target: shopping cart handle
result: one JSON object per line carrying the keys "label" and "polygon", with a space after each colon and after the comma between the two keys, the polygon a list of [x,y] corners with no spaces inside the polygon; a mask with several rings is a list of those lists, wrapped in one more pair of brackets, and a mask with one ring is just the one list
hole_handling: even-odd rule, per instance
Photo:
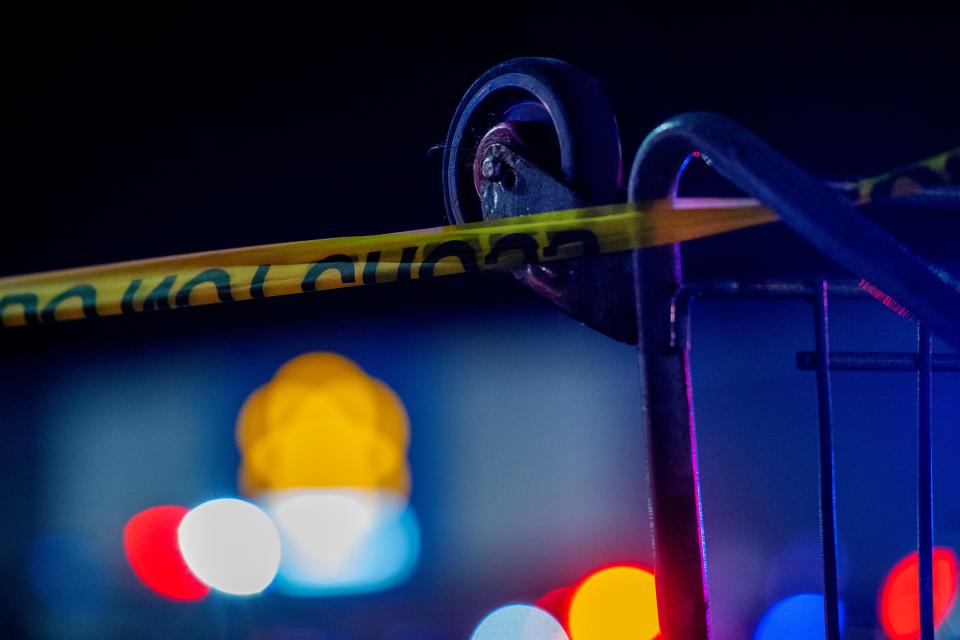
{"label": "shopping cart handle", "polygon": [[631,202],[644,202],[671,194],[678,169],[691,152],[701,152],[713,169],[736,186],[774,211],[784,223],[809,243],[856,276],[869,282],[877,297],[902,314],[906,311],[956,347],[960,347],[960,283],[942,269],[920,258],[855,209],[853,205],[826,184],[810,176],[743,126],[725,117],[710,113],[688,113],[671,118],[649,134],[636,154],[629,179],[628,194]]}

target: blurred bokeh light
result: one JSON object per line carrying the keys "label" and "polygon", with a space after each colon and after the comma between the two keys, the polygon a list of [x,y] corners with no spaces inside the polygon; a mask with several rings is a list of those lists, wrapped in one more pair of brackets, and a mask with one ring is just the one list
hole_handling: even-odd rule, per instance
{"label": "blurred bokeh light", "polygon": [[410,421],[399,397],[384,383],[366,374],[357,364],[342,356],[327,352],[313,352],[297,356],[280,367],[269,382],[253,392],[245,402],[237,421],[236,438],[241,454],[240,488],[266,509],[278,527],[284,549],[276,589],[291,595],[312,596],[373,592],[392,587],[409,578],[419,557],[420,537],[416,516],[409,505],[410,475],[407,460]]}
{"label": "blurred bokeh light", "polygon": [[516,604],[502,607],[494,611],[482,620],[471,636],[471,640],[568,640],[568,636],[559,622],[548,613],[537,607],[529,605]]}
{"label": "blurred bokeh light", "polygon": [[205,502],[185,515],[178,529],[179,546],[184,560],[194,575],[207,585],[225,593],[236,595],[249,595],[261,592],[272,582],[278,569],[281,554],[280,539],[275,526],[268,516],[256,506],[243,500],[224,498]]}
{"label": "blurred bokeh light", "polygon": [[591,575],[578,586],[570,604],[569,623],[572,640],[651,640],[660,634],[654,574],[644,569],[630,566],[616,566],[603,569]]}
{"label": "blurred bokeh light", "polygon": [[[769,608],[760,620],[754,633],[753,640],[817,640],[825,638],[824,599],[821,594],[806,593],[789,596],[779,601]],[[840,602],[840,625],[842,634],[845,626],[845,606]]]}
{"label": "blurred bokeh light", "polygon": [[262,497],[262,503],[277,526],[281,539],[283,551],[275,588],[290,595],[313,596],[373,592],[394,586],[409,577],[419,556],[420,544],[419,528],[412,510],[402,497],[386,492],[344,488],[340,489],[307,489],[276,492]]}
{"label": "blurred bokeh light", "polygon": [[172,600],[185,601],[195,601],[203,599],[209,592],[209,588],[195,577],[188,567],[180,551],[178,539],[178,528],[189,510],[181,506],[163,505],[144,510],[130,518],[123,530],[123,544],[126,557],[133,571],[147,587],[156,593]]}
{"label": "blurred bokeh light", "polygon": [[268,384],[256,390],[245,403],[238,420],[237,442],[242,454],[241,489],[250,494],[271,490],[311,487],[351,487],[384,489],[405,495],[409,494],[409,473],[405,457],[409,438],[406,412],[398,397],[383,383],[369,376],[350,360],[332,353],[306,353],[284,364]]}
{"label": "blurred bokeh light", "polygon": [[[884,630],[892,640],[910,640],[918,637],[920,632],[919,593],[919,553],[915,551],[899,561],[889,572],[883,584],[879,599],[879,614]],[[952,548],[936,547],[933,554],[933,604],[935,625],[940,626],[947,614],[956,596],[958,583],[958,559]]]}
{"label": "blurred bokeh light", "polygon": [[104,563],[88,540],[76,533],[54,533],[37,538],[29,545],[26,560],[29,585],[33,594],[43,605],[45,618],[56,625],[61,633],[74,626],[87,627],[99,623],[107,605],[107,587],[105,579]]}
{"label": "blurred bokeh light", "polygon": [[559,621],[566,631],[570,634],[569,623],[569,615],[570,605],[576,589],[572,586],[558,588],[550,591],[535,602],[536,606],[546,611]]}

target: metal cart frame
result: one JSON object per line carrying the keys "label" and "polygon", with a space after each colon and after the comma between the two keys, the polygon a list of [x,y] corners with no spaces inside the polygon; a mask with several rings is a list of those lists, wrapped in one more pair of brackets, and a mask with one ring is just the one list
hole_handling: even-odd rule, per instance
{"label": "metal cart frame", "polygon": [[[688,320],[694,296],[802,298],[812,302],[815,350],[799,356],[799,366],[816,371],[819,432],[819,496],[827,639],[840,639],[835,481],[830,369],[917,370],[919,407],[918,535],[922,640],[933,640],[931,374],[934,366],[957,366],[960,359],[931,356],[931,332],[960,347],[960,284],[942,270],[917,257],[854,207],[837,189],[814,179],[741,125],[716,114],[692,113],[675,117],[653,130],[641,144],[630,170],[626,196],[631,203],[644,203],[675,195],[678,177],[691,155],[698,154],[722,177],[773,211],[801,238],[861,280],[850,282],[802,281],[685,283],[681,248],[678,244],[638,250],[629,255],[599,256],[543,266],[533,261],[513,272],[519,280],[584,323],[616,339],[638,345],[644,427],[648,440],[656,577],[662,635],[665,640],[705,640],[710,637],[709,604],[690,370]],[[619,135],[613,112],[595,81],[570,65],[546,58],[517,58],[490,69],[472,85],[457,108],[444,150],[444,198],[452,223],[600,204],[622,197],[619,178],[620,158]],[[831,354],[828,327],[830,297],[874,297],[893,311],[919,323],[917,354]]]}
{"label": "metal cart frame", "polygon": [[[682,255],[679,245],[638,251],[633,255],[645,427],[649,441],[658,599],[670,603],[660,615],[664,638],[697,640],[709,637],[708,591],[689,361],[689,310],[693,296],[803,298],[812,302],[815,351],[797,356],[799,365],[816,371],[819,431],[819,497],[826,635],[829,640],[840,639],[836,505],[830,369],[918,370],[918,430],[919,434],[917,527],[920,567],[921,639],[934,639],[932,568],[933,545],[931,380],[933,365],[930,328],[956,345],[960,336],[960,291],[943,272],[913,255],[824,184],[813,179],[740,125],[713,114],[688,114],[666,122],[649,135],[636,155],[629,181],[629,200],[638,203],[669,195],[680,166],[693,151],[704,155],[717,173],[776,212],[798,235],[864,280],[840,283],[791,281],[749,283],[730,281],[693,284],[682,281]],[[831,354],[828,327],[829,297],[868,297],[873,295],[899,314],[918,320],[917,354]]]}

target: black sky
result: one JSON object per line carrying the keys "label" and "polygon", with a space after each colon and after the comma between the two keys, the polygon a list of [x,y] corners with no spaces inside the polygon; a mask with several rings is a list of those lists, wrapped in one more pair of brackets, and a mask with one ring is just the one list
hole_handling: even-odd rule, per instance
{"label": "black sky", "polygon": [[698,10],[693,4],[659,12],[644,6],[556,8],[477,6],[468,14],[395,8],[387,12],[365,3],[326,10],[177,8],[106,10],[40,8],[9,15],[3,26],[4,123],[2,208],[7,227],[0,269],[5,274],[195,250],[346,234],[382,232],[436,225],[444,220],[437,159],[427,158],[426,149],[443,140],[452,112],[471,81],[490,65],[517,55],[548,55],[572,61],[599,78],[619,117],[628,162],[644,134],[669,115],[693,109],[717,110],[753,128],[811,172],[826,176],[864,175],[959,145],[957,21],[943,10],[924,8],[922,15],[807,9],[779,15]]}

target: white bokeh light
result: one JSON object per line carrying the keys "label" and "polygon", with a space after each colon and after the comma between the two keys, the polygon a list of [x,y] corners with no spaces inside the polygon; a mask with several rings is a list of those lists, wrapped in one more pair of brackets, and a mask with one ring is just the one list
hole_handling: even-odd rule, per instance
{"label": "white bokeh light", "polygon": [[358,551],[365,537],[369,534],[377,519],[377,503],[358,492],[336,491],[298,491],[272,497],[270,510],[279,529],[292,545],[300,549],[318,573],[334,577],[341,573]]}
{"label": "white bokeh light", "polygon": [[413,570],[419,555],[419,533],[415,516],[404,497],[390,492],[347,488],[325,489],[311,488],[273,492],[260,496],[260,502],[276,524],[282,540],[283,555],[275,588],[291,595],[313,596],[380,591],[403,582]]}
{"label": "white bokeh light", "polygon": [[494,611],[481,621],[471,636],[471,640],[569,640],[568,636],[562,626],[555,618],[545,611],[535,606],[515,604],[502,607]]}
{"label": "white bokeh light", "polygon": [[272,581],[279,567],[281,552],[280,538],[272,521],[261,509],[246,501],[235,499],[217,499],[203,503],[189,512],[179,526],[178,537],[181,553],[189,568],[197,578],[212,588],[234,595],[250,595],[264,590]]}

